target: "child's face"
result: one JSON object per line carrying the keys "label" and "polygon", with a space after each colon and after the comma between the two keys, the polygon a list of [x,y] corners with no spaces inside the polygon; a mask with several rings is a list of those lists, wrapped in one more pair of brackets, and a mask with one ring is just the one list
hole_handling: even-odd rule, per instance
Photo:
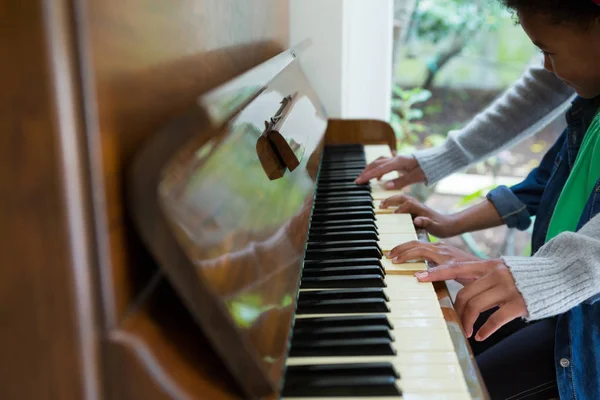
{"label": "child's face", "polygon": [[600,95],[600,22],[596,22],[588,30],[574,23],[552,24],[546,16],[524,12],[520,12],[519,16],[522,27],[533,42],[537,46],[544,52],[544,67],[573,88],[582,98],[592,98]]}

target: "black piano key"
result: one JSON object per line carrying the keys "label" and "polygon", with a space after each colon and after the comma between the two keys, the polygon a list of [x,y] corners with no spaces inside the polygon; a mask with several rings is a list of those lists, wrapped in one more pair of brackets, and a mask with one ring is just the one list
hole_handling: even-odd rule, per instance
{"label": "black piano key", "polygon": [[371,191],[370,185],[366,184],[356,184],[352,182],[350,183],[323,183],[319,182],[317,186],[317,191],[321,192],[322,190],[329,191]]}
{"label": "black piano key", "polygon": [[395,376],[378,376],[356,377],[352,376],[350,377],[340,377],[332,378],[316,377],[312,379],[300,380],[292,381],[286,384],[282,392],[282,397],[344,397],[367,397],[372,398],[378,396],[401,396],[401,392],[395,384],[396,380]]}
{"label": "black piano key", "polygon": [[400,378],[399,374],[391,363],[383,362],[375,363],[360,363],[338,364],[307,365],[291,366],[286,367],[286,381],[290,378],[304,378],[324,376],[332,377],[333,376],[380,376],[385,375],[394,376]]}
{"label": "black piano key", "polygon": [[294,330],[292,340],[292,346],[294,340],[298,340],[302,341],[320,339],[326,340],[329,339],[373,339],[380,338],[394,340],[388,326],[366,326],[364,327],[338,327],[311,329],[300,329]]}
{"label": "black piano key", "polygon": [[362,225],[366,225],[371,227],[375,227],[375,221],[371,219],[350,219],[348,220],[337,220],[315,221],[311,222],[311,230],[314,226],[314,228],[321,229],[326,228],[330,228],[334,226],[343,226],[348,227]]}
{"label": "black piano key", "polygon": [[309,300],[311,299],[316,300],[351,299],[374,298],[382,299],[386,301],[390,301],[382,288],[359,288],[357,289],[349,289],[325,290],[303,291],[299,293],[298,301]]}
{"label": "black piano key", "polygon": [[307,249],[313,249],[336,248],[345,248],[368,247],[377,247],[378,245],[376,240],[349,240],[347,241],[309,241],[307,244]]}
{"label": "black piano key", "polygon": [[339,193],[344,193],[344,196],[350,195],[354,195],[358,196],[362,195],[364,196],[368,195],[371,196],[370,192],[370,188],[359,188],[361,187],[353,188],[341,188],[334,187],[330,188],[319,188],[317,192],[317,198],[328,197],[336,196]]}
{"label": "black piano key", "polygon": [[353,162],[341,163],[336,162],[328,163],[325,165],[323,165],[324,170],[328,171],[351,170],[363,170],[366,166],[363,162],[357,161]]}
{"label": "black piano key", "polygon": [[385,270],[381,267],[376,265],[372,266],[365,266],[343,267],[317,268],[311,268],[303,270],[303,277],[341,276],[344,275],[365,275],[363,274],[372,275],[376,275],[385,276]]}
{"label": "black piano key", "polygon": [[370,212],[370,213],[374,212],[373,204],[367,205],[347,205],[341,206],[337,204],[335,205],[332,204],[328,205],[319,205],[315,204],[312,212],[329,213],[356,212]]}
{"label": "black piano key", "polygon": [[308,240],[310,242],[322,242],[360,240],[371,240],[378,241],[378,234],[373,231],[341,231],[337,232],[333,232],[317,233],[310,232]]}
{"label": "black piano key", "polygon": [[315,314],[360,313],[387,313],[391,311],[384,299],[352,299],[348,300],[344,299],[335,299],[333,300],[309,300],[299,301],[297,307],[297,314]]}
{"label": "black piano key", "polygon": [[374,210],[364,211],[333,212],[329,212],[327,211],[323,212],[315,210],[312,215],[312,221],[317,222],[324,221],[329,222],[327,221],[341,220],[343,221],[351,219],[368,219],[375,220],[375,214]]}
{"label": "black piano key", "polygon": [[349,276],[339,276],[317,277],[307,277],[302,279],[300,288],[304,289],[314,289],[337,288],[371,288],[386,287],[384,279],[381,275],[351,275]]}
{"label": "black piano key", "polygon": [[395,355],[395,351],[392,345],[392,339],[346,339],[319,340],[293,341],[289,354],[290,357],[322,357],[345,356],[390,356]]}
{"label": "black piano key", "polygon": [[343,174],[345,175],[331,176],[321,176],[318,181],[319,186],[327,184],[339,184],[341,183],[346,184],[350,184],[354,182],[356,178],[353,174]]}
{"label": "black piano key", "polygon": [[325,179],[350,179],[355,177],[359,175],[361,171],[355,170],[345,170],[347,171],[342,170],[340,171],[321,171],[321,172],[318,177],[318,182],[320,182]]}
{"label": "black piano key", "polygon": [[[372,225],[350,226],[347,230],[343,230],[341,226],[331,226],[327,227],[319,226],[311,226],[309,232],[309,241],[311,237],[319,238],[323,238],[314,241],[327,240],[328,237],[335,237],[337,236],[342,237],[343,234],[347,233],[351,235],[359,236],[359,238],[349,240],[378,240],[379,236],[376,226]],[[360,236],[364,234],[365,235],[364,239]]]}
{"label": "black piano key", "polygon": [[316,199],[314,203],[314,207],[321,207],[344,206],[366,206],[374,208],[372,200],[369,198],[341,198],[333,197],[335,198],[323,199]]}
{"label": "black piano key", "polygon": [[379,248],[374,246],[365,246],[367,247],[345,248],[329,248],[311,249],[307,249],[305,253],[305,259],[310,260],[318,259],[335,258],[369,257],[381,259],[383,256]]}
{"label": "black piano key", "polygon": [[299,318],[295,319],[294,325],[294,329],[307,329],[314,328],[312,329],[331,327],[349,327],[372,326],[386,326],[393,330],[393,326],[385,314],[374,314],[372,315],[346,316],[327,317]]}
{"label": "black piano key", "polygon": [[372,195],[367,191],[338,191],[330,193],[322,192],[317,189],[316,198],[318,200],[322,199],[339,198],[367,198],[373,201]]}
{"label": "black piano key", "polygon": [[337,266],[342,267],[356,266],[369,265],[377,265],[381,267],[381,264],[378,258],[342,258],[338,259],[333,259],[311,260],[305,260],[304,264],[304,268],[314,268],[335,267]]}

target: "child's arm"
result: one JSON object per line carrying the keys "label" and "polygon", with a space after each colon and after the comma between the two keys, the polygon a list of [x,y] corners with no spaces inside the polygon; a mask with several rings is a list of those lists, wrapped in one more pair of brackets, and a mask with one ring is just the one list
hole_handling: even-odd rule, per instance
{"label": "child's arm", "polygon": [[399,207],[395,212],[400,213],[409,213],[413,216],[416,227],[425,229],[434,236],[442,238],[454,236],[467,232],[480,230],[503,225],[504,223],[493,204],[487,200],[481,203],[454,214],[442,214],[434,210],[413,198],[405,195],[397,195],[384,200],[381,204],[380,208],[387,208],[391,206]]}

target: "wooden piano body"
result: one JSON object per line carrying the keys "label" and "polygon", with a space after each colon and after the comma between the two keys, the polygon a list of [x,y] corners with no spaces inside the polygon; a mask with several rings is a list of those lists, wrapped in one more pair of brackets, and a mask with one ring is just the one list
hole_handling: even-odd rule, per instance
{"label": "wooden piano body", "polygon": [[[1,399],[247,399],[249,387],[264,393],[270,382],[251,363],[252,358],[234,329],[207,331],[207,320],[221,326],[223,315],[215,312],[201,325],[197,315],[208,310],[193,307],[211,298],[197,298],[191,269],[177,269],[178,278],[166,272],[147,242],[154,234],[154,244],[166,243],[163,249],[170,265],[188,264],[190,253],[173,251],[168,242],[181,239],[152,228],[170,221],[148,219],[151,236],[140,235],[133,221],[148,212],[148,203],[137,196],[154,182],[174,154],[181,155],[191,139],[221,138],[224,121],[193,104],[199,95],[234,78],[283,51],[287,32],[287,5],[275,0],[244,1],[216,0],[172,2],[43,0],[34,4],[8,10],[14,23],[2,27],[11,42],[2,51],[14,63],[2,65],[7,82],[1,125],[8,133],[1,145],[5,192],[2,203],[3,240],[8,268],[3,268],[2,284],[4,328],[0,334],[3,349]],[[323,111],[315,108],[313,117],[327,143],[394,143],[393,134],[387,124],[371,121],[326,120]],[[474,398],[486,398],[444,285],[438,286],[437,292]],[[164,146],[154,171],[138,171],[132,162],[154,133],[167,131],[174,135],[150,146]],[[319,164],[321,138],[315,137],[305,149],[303,166],[314,173]],[[308,214],[304,212],[294,227],[296,249],[305,239]],[[274,379],[282,376],[279,364],[266,375]],[[249,337],[267,343],[259,332],[249,332]],[[232,358],[222,358],[229,343]],[[254,87],[245,100],[251,101],[257,93]],[[300,89],[291,84],[289,95]],[[310,87],[303,87],[304,92],[314,96]],[[291,320],[276,321],[288,327]],[[128,180],[127,170],[138,179]],[[281,98],[267,103],[278,106]]]}

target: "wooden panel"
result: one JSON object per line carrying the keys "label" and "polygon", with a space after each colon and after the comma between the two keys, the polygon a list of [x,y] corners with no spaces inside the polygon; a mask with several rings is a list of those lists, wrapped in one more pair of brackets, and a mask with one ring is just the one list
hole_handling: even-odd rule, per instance
{"label": "wooden panel", "polygon": [[89,279],[90,263],[85,189],[86,184],[81,150],[79,88],[76,84],[76,61],[71,39],[70,4],[61,0],[3,2],[0,8],[0,75],[0,182],[0,250],[2,261],[0,271],[0,311],[2,327],[0,331],[0,399],[78,399],[99,397],[95,358],[94,311],[91,305],[92,288]]}
{"label": "wooden panel", "polygon": [[169,120],[193,103],[198,95],[230,79],[276,54],[287,45],[288,3],[276,0],[184,0],[175,2],[159,0],[80,0],[80,9],[83,16],[80,37],[84,38],[84,48],[89,49],[84,55],[89,144],[92,158],[91,169],[95,192],[94,203],[98,234],[106,318],[109,328],[114,327],[154,271],[145,271],[144,266],[136,263],[139,247],[127,224],[124,207],[123,175],[129,161],[144,140]]}
{"label": "wooden panel", "polygon": [[[239,393],[220,363],[214,361],[210,347],[178,302],[161,302],[175,295],[171,292],[166,298],[164,292],[150,285],[160,281],[160,273],[132,228],[126,205],[125,176],[133,158],[145,141],[170,120],[194,104],[198,96],[277,54],[287,46],[288,24],[288,2],[276,0],[183,0],[179,1],[149,0],[74,0],[79,19],[78,36],[80,43],[87,137],[89,150],[95,229],[105,327],[106,347],[105,366],[107,391],[113,399],[194,398],[237,398]],[[165,318],[163,307],[173,307],[169,315],[181,316],[181,321]]]}
{"label": "wooden panel", "polygon": [[350,120],[330,119],[326,135],[326,144],[350,144],[354,143],[369,144],[387,144],[390,148],[391,152],[395,155],[396,147],[396,140],[394,132],[391,126],[387,122],[376,120]]}

